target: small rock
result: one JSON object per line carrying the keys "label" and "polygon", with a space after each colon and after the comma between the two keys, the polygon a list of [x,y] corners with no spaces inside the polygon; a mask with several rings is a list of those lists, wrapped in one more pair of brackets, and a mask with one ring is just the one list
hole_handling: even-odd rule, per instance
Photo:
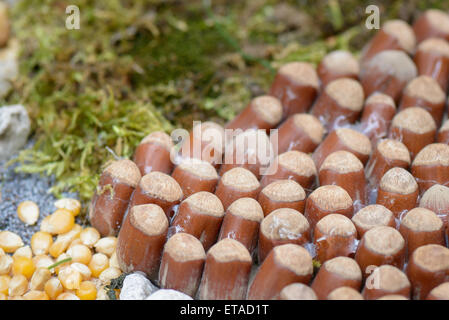
{"label": "small rock", "polygon": [[136,272],[125,277],[122,288],[120,294],[120,300],[143,300],[147,297],[159,289],[154,285],[146,278],[144,273],[140,272]]}
{"label": "small rock", "polygon": [[181,292],[175,290],[169,289],[161,289],[152,294],[145,299],[146,300],[193,300],[191,297]]}
{"label": "small rock", "polygon": [[[21,105],[12,105],[10,106],[4,106],[0,108],[0,161],[6,160],[12,156],[13,154],[24,146],[27,140],[30,130],[30,121],[26,109]],[[0,68],[1,70],[1,63]]]}

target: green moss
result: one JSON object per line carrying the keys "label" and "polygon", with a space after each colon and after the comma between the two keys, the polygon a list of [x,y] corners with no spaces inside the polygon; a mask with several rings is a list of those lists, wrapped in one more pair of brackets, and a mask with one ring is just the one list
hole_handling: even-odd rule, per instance
{"label": "green moss", "polygon": [[135,147],[144,136],[154,130],[171,130],[171,125],[154,106],[150,100],[134,94],[130,79],[134,72],[135,64],[130,56],[124,53],[127,45],[114,43],[111,38],[133,22],[142,8],[142,2],[122,6],[119,1],[110,1],[99,4],[87,0],[78,2],[82,15],[81,30],[69,30],[65,28],[65,3],[57,1],[46,1],[42,3],[22,1],[13,11],[14,30],[22,45],[21,66],[21,77],[16,86],[16,90],[7,100],[20,102],[27,106],[33,119],[35,145],[32,149],[21,152],[18,160],[23,164],[17,169],[23,172],[53,174],[57,179],[56,185],[49,191],[58,194],[65,190],[78,192],[82,200],[87,200],[92,196],[102,165],[114,157],[107,149],[112,149],[118,157],[130,157]]}

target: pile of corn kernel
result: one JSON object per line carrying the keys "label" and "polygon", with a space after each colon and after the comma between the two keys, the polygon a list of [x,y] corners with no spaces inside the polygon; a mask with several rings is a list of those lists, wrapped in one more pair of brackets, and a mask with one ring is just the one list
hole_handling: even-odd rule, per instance
{"label": "pile of corn kernel", "polygon": [[[81,205],[78,200],[65,198],[55,202],[57,210],[43,219],[39,231],[32,236],[30,246],[24,244],[20,236],[10,231],[0,231],[0,300],[104,300],[108,299],[106,287],[112,279],[119,277],[122,272],[118,264],[115,250],[117,241],[117,237],[106,237],[102,238],[97,230],[91,227],[83,227],[75,222],[75,217],[81,212]],[[19,219],[28,224],[36,223],[39,213],[38,205],[30,201],[24,201],[18,207],[17,212]],[[116,295],[120,294],[117,289]]]}

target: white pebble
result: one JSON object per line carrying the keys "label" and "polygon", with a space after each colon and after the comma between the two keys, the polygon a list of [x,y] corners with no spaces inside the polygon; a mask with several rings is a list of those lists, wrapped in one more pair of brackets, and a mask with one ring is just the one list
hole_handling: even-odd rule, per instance
{"label": "white pebble", "polygon": [[193,300],[191,297],[181,292],[175,290],[169,289],[161,289],[152,294],[145,299],[146,300]]}
{"label": "white pebble", "polygon": [[136,272],[127,276],[126,276],[123,282],[123,286],[120,293],[120,300],[143,300],[147,297],[159,289],[149,281],[142,272]]}

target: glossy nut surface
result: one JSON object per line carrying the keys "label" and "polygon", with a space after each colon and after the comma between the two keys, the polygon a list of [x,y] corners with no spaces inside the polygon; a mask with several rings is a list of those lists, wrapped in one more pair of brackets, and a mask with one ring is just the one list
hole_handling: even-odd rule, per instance
{"label": "glossy nut surface", "polygon": [[258,200],[266,216],[275,210],[281,208],[289,208],[294,209],[304,214],[306,194],[303,188],[298,183],[293,180],[277,180],[264,187],[259,194]]}
{"label": "glossy nut surface", "polygon": [[322,59],[317,68],[317,70],[322,86],[325,86],[332,81],[339,78],[349,78],[356,79],[358,78],[359,70],[360,69],[358,60],[348,51],[341,50],[336,50],[329,53]]}
{"label": "glossy nut surface", "polygon": [[283,114],[284,118],[296,113],[307,112],[315,99],[319,86],[319,78],[314,68],[311,64],[300,62],[291,62],[280,67],[270,88],[270,94],[278,98],[282,103],[284,109]]}
{"label": "glossy nut surface", "polygon": [[321,142],[326,131],[324,127],[321,123],[318,118],[310,114],[304,113],[299,113],[291,116],[278,127],[278,150],[279,154],[293,150],[309,153],[314,151]]}
{"label": "glossy nut surface", "polygon": [[366,96],[370,96],[373,92],[378,91],[391,96],[396,103],[399,102],[403,89],[409,81],[417,76],[417,70],[413,62],[407,54],[399,50],[386,50],[380,52],[367,61],[362,67],[359,77]]}
{"label": "glossy nut surface", "polygon": [[409,172],[402,168],[395,167],[386,172],[380,181],[377,195],[376,204],[382,205],[392,211],[397,218],[399,218],[406,212],[416,207],[419,192],[418,185],[415,179]]}
{"label": "glossy nut surface", "polygon": [[89,216],[91,224],[99,231],[102,236],[116,235],[122,222],[126,210],[130,201],[132,193],[137,186],[141,176],[138,168],[131,160],[121,160],[114,162],[107,167],[102,174],[97,188],[92,201]]}
{"label": "glossy nut surface", "polygon": [[397,113],[392,122],[390,129],[389,137],[401,141],[406,146],[410,153],[412,159],[427,145],[433,143],[435,139],[436,129],[436,124],[429,112],[419,107],[409,107]]}
{"label": "glossy nut surface", "polygon": [[400,233],[394,228],[386,226],[378,226],[367,231],[360,242],[355,255],[355,259],[358,263],[364,275],[368,275],[372,270],[374,266],[379,266],[385,264],[389,264],[401,269],[404,265],[406,256],[405,241]]}
{"label": "glossy nut surface", "polygon": [[136,148],[134,155],[134,161],[138,167],[142,176],[146,175],[152,171],[158,171],[170,174],[174,165],[170,158],[170,153],[173,147],[174,146],[170,136],[164,132],[156,131],[143,138],[139,145]]}

